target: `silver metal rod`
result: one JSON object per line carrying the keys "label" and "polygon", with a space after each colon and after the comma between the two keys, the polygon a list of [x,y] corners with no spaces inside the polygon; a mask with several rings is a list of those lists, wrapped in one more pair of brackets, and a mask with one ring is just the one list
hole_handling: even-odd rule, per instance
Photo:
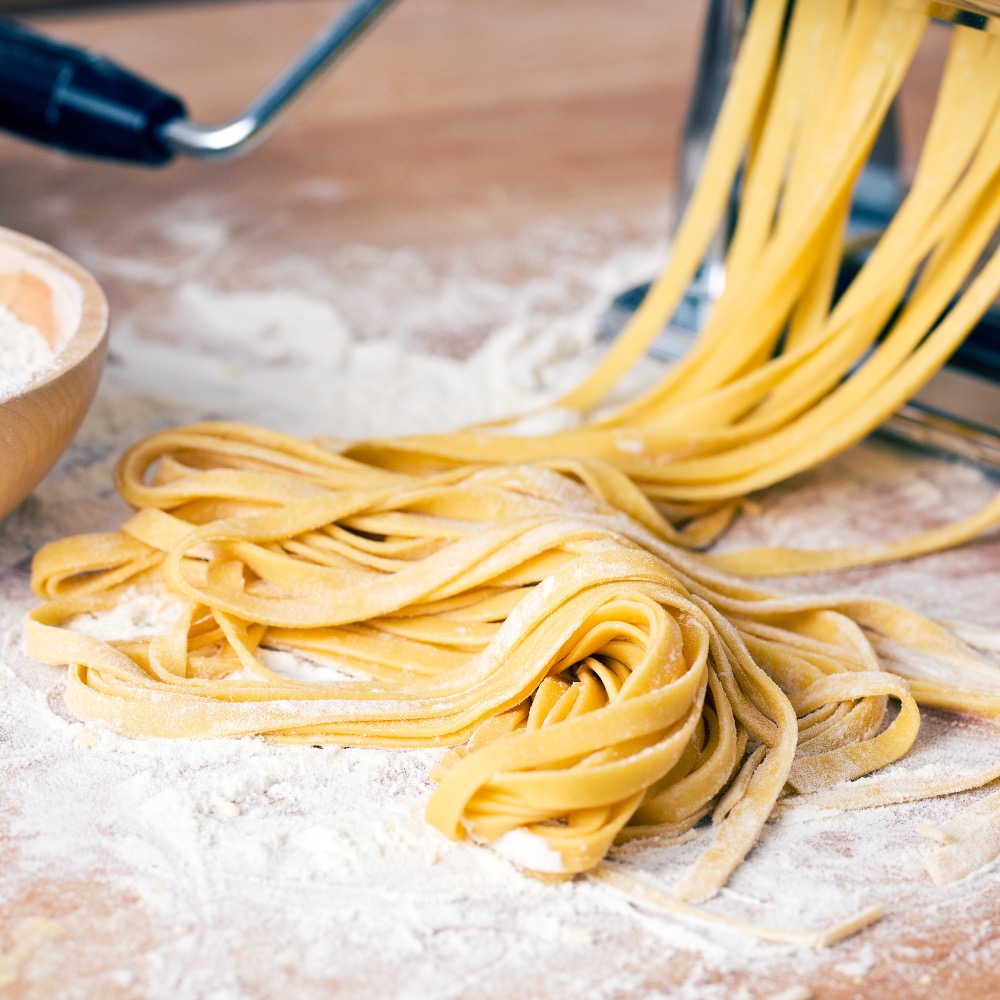
{"label": "silver metal rod", "polygon": [[909,402],[887,419],[878,429],[879,434],[933,452],[974,464],[994,474],[1000,473],[1000,437],[993,431],[970,424],[949,414],[937,412]]}
{"label": "silver metal rod", "polygon": [[396,0],[356,0],[343,14],[319,33],[285,70],[237,117],[218,125],[202,125],[180,117],[164,125],[163,138],[176,154],[211,160],[224,159],[243,154],[258,144],[276,125],[284,109],[322,75],[326,68],[369,28]]}

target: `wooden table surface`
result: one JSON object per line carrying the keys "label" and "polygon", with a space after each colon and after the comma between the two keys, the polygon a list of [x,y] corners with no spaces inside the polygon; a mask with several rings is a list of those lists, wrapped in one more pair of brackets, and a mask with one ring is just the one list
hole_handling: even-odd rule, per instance
{"label": "wooden table surface", "polygon": [[[4,141],[2,222],[58,240],[60,220],[40,221],[31,206],[55,187],[75,202],[85,201],[94,241],[117,229],[122,213],[138,214],[193,194],[241,208],[256,239],[285,238],[290,231],[307,242],[453,239],[514,229],[540,214],[613,210],[660,203],[669,196],[674,136],[693,63],[692,35],[697,13],[681,14],[690,3],[631,2],[613,13],[594,0],[576,4],[571,16],[559,4],[511,0],[502,9],[447,0],[404,0],[295,108],[280,131],[254,155],[226,166],[181,161],[165,171],[145,173],[106,164],[77,163],[62,169],[34,151]],[[341,6],[328,0],[263,1],[250,4],[187,4],[38,20],[59,37],[97,48],[184,97],[193,120],[215,122],[237,113]],[[335,179],[348,193],[322,217],[291,218],[287,185],[314,178]]]}
{"label": "wooden table surface", "polygon": [[[242,275],[286,255],[326,260],[339,249],[362,245],[387,253],[417,246],[430,262],[510,241],[541,221],[592,231],[598,256],[612,240],[667,238],[679,129],[694,67],[703,5],[685,0],[508,0],[490,4],[465,0],[404,0],[289,115],[281,129],[249,157],[225,165],[181,161],[161,171],[81,161],[0,136],[0,224],[38,237],[81,260],[105,286],[115,314],[134,323],[157,312],[159,292],[133,279],[145,263],[171,258],[156,222],[170,215],[226,217],[228,244],[206,265],[221,283],[238,284]],[[49,33],[96,48],[182,95],[196,121],[217,121],[236,113],[339,7],[329,0],[248,0],[243,3],[160,5],[34,15],[33,22]],[[810,987],[818,997],[935,995],[919,977],[929,975],[966,997],[998,995],[996,975],[945,970],[957,932],[953,927],[934,937],[912,941],[914,964],[879,965],[863,982],[811,974]],[[497,263],[502,280],[514,283],[533,273],[544,275],[545,259],[511,255]],[[904,114],[909,135],[926,116],[929,83],[919,76]],[[670,996],[676,976],[667,963],[650,977],[647,996]],[[443,349],[468,353],[483,331],[453,331]],[[114,901],[94,899],[94,928],[99,933],[101,909]],[[0,996],[42,996],[15,984]],[[926,59],[939,58],[940,41],[931,41]],[[54,899],[57,889],[40,887],[38,898]],[[4,925],[13,927],[17,909],[4,912]],[[539,996],[557,996],[539,979]],[[751,983],[746,996],[769,996]]]}

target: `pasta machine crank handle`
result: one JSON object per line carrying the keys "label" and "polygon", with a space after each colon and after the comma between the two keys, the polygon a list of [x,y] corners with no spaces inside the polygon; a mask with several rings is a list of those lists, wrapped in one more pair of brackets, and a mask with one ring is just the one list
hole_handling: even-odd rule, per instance
{"label": "pasta machine crank handle", "polygon": [[149,165],[167,164],[177,155],[213,160],[236,156],[254,147],[274,127],[283,111],[371,26],[395,0],[355,0],[342,15],[327,26],[239,116],[216,126],[191,122],[181,99],[98,54],[52,40],[10,20],[0,20],[0,127],[22,137],[77,154]]}

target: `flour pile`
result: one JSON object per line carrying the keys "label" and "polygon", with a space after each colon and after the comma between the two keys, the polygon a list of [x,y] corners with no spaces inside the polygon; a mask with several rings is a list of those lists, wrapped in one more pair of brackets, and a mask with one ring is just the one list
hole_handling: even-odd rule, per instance
{"label": "flour pile", "polygon": [[55,355],[51,347],[37,328],[24,322],[7,306],[0,304],[0,401],[15,395],[28,385],[35,376],[51,365]]}

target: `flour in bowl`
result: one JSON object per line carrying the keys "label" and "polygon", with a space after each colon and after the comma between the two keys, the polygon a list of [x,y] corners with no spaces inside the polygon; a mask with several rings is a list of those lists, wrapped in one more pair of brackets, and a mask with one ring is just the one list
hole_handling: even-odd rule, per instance
{"label": "flour in bowl", "polygon": [[35,375],[49,366],[54,358],[54,351],[37,328],[23,321],[7,306],[0,304],[0,402],[15,395],[25,387]]}

